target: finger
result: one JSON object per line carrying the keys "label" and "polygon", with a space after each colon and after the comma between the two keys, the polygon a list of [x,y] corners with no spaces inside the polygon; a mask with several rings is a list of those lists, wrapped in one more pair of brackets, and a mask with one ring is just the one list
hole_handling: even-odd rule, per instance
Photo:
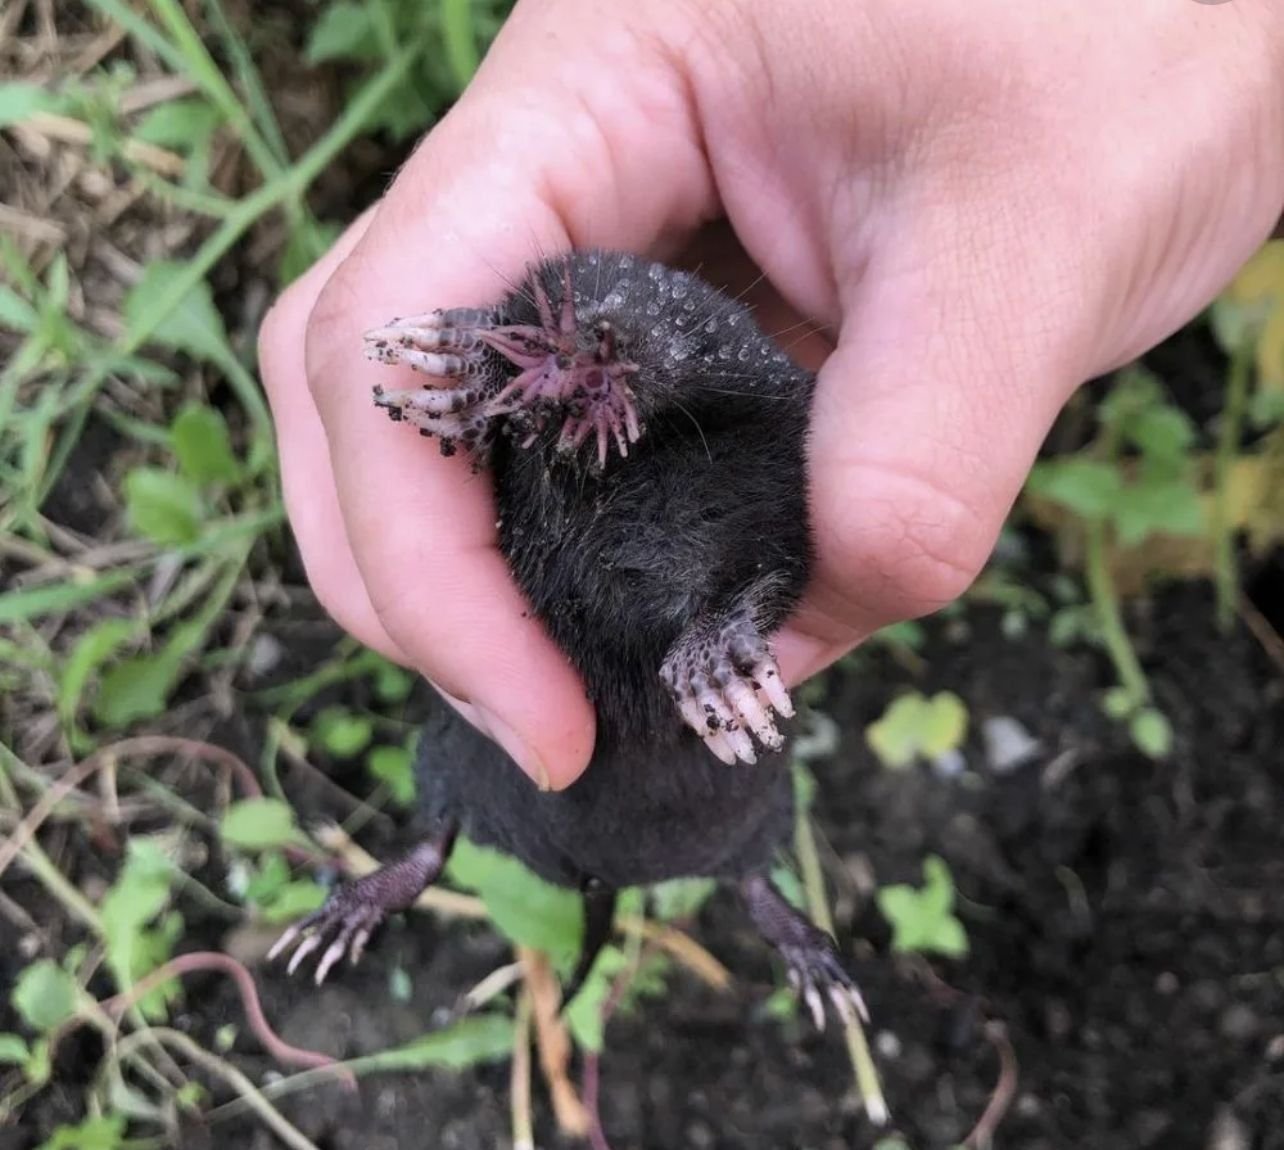
{"label": "finger", "polygon": [[372,605],[350,549],[338,501],[324,430],[307,384],[304,355],[307,321],[325,284],[364,235],[374,212],[370,209],[350,225],[328,252],[283,293],[266,317],[260,329],[258,351],[261,375],[275,423],[284,498],[292,530],[310,583],[320,602],[339,625],[366,645],[404,665],[410,661],[384,629]]}
{"label": "finger", "polygon": [[936,611],[964,592],[984,565],[1055,417],[1084,375],[1077,323],[1039,323],[1040,292],[1012,274],[1012,289],[987,294],[975,284],[992,284],[997,274],[952,277],[946,266],[933,281],[887,273],[851,308],[837,349],[819,373],[810,444],[811,499],[817,549],[816,571],[803,606],[775,641],[785,680],[793,684],[824,667],[881,626]]}
{"label": "finger", "polygon": [[[441,307],[483,305],[501,297],[536,255],[592,244],[653,252],[695,226],[712,201],[698,147],[678,129],[680,86],[648,69],[616,29],[567,40],[574,23],[548,19],[557,5],[524,8],[495,46],[479,81],[422,144],[379,208],[368,230],[327,284],[312,311],[307,333],[307,375],[327,438],[348,539],[378,619],[394,643],[430,678],[475,707],[481,723],[533,777],[560,788],[580,773],[592,749],[593,713],[577,675],[530,613],[498,550],[490,484],[461,458],[443,459],[432,445],[387,421],[371,404],[372,388],[414,385],[363,357],[361,334],[399,315]],[[654,112],[645,125],[635,119],[639,99]],[[558,67],[551,70],[550,41]]]}

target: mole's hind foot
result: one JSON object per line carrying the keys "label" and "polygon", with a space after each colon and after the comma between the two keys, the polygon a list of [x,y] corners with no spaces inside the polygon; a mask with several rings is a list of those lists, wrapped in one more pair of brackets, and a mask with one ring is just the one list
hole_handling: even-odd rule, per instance
{"label": "mole's hind foot", "polygon": [[440,837],[420,844],[403,858],[335,890],[321,908],[292,925],[273,946],[268,956],[270,961],[301,940],[288,965],[288,973],[293,974],[306,958],[328,941],[328,946],[317,965],[314,982],[319,986],[334,965],[347,953],[352,964],[358,961],[371,935],[388,914],[407,909],[442,872],[453,840],[453,828]]}
{"label": "mole's hind foot", "polygon": [[827,998],[844,1022],[854,1014],[867,1022],[868,1014],[863,998],[855,982],[843,965],[832,937],[809,921],[789,904],[767,877],[755,874],[742,882],[742,893],[749,912],[762,937],[775,947],[787,964],[789,980],[806,1003],[818,1029],[824,1029],[826,1014],[823,998]]}
{"label": "mole's hind foot", "polygon": [[713,753],[725,763],[732,764],[739,760],[753,765],[757,756],[751,732],[764,747],[778,751],[784,742],[774,722],[773,711],[787,718],[795,713],[777,664],[765,640],[747,612],[740,611],[714,625],[697,625],[680,638],[662,664],[661,676],[673,696],[686,723],[699,734]]}

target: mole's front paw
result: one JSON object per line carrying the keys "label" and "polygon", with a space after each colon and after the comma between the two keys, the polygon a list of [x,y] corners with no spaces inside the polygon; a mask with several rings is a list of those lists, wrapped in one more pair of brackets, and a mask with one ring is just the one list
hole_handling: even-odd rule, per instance
{"label": "mole's front paw", "polygon": [[485,335],[495,328],[494,314],[478,309],[452,309],[397,320],[365,334],[366,356],[380,363],[405,366],[432,378],[424,387],[389,391],[377,386],[374,392],[376,405],[383,407],[394,421],[407,421],[420,429],[421,434],[439,439],[444,454],[452,454],[457,442],[469,448],[483,448],[488,440],[491,415],[485,408],[503,381],[488,353]]}
{"label": "mole's front paw", "polygon": [[773,710],[786,718],[795,713],[777,664],[763,636],[747,613],[740,612],[716,626],[693,628],[676,643],[662,665],[661,676],[673,696],[686,723],[699,734],[713,753],[725,763],[734,764],[737,760],[753,764],[758,756],[750,732],[767,748],[778,751],[784,742],[774,722]]}

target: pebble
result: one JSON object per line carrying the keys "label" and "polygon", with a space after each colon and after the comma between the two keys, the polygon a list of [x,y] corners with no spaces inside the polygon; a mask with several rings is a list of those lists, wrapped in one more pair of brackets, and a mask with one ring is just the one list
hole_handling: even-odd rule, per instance
{"label": "pebble", "polygon": [[987,764],[993,773],[1002,775],[1011,773],[1033,761],[1042,749],[1039,741],[1033,737],[1020,721],[1010,716],[996,716],[984,720],[980,726]]}

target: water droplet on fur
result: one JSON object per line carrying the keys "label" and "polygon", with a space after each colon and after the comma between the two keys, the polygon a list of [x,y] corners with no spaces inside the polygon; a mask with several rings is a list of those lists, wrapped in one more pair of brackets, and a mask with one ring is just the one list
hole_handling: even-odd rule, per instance
{"label": "water droplet on fur", "polygon": [[727,322],[729,326],[733,327],[737,326],[741,318],[739,314],[734,311],[727,316]]}
{"label": "water droplet on fur", "polygon": [[665,275],[665,270],[663,266],[658,264],[652,263],[648,269],[648,275],[651,280],[656,281],[662,281]]}
{"label": "water droplet on fur", "polygon": [[618,264],[620,268],[625,270],[630,269],[634,266],[634,257],[627,253],[620,256]]}
{"label": "water droplet on fur", "polygon": [[741,348],[738,353],[737,358],[738,361],[743,363],[748,361],[750,357],[750,350],[747,346]]}
{"label": "water droplet on fur", "polygon": [[650,330],[650,335],[656,338],[660,337],[663,332],[663,324],[655,324]]}
{"label": "water droplet on fur", "polygon": [[622,295],[617,291],[612,291],[603,300],[602,305],[604,309],[613,310],[617,310],[623,307],[624,299]]}
{"label": "water droplet on fur", "polygon": [[646,313],[648,316],[655,317],[659,316],[661,308],[657,302],[652,302],[646,306]]}
{"label": "water droplet on fur", "polygon": [[674,284],[672,291],[674,299],[679,300],[685,298],[687,294],[687,287],[683,284]]}
{"label": "water droplet on fur", "polygon": [[704,325],[704,331],[707,333],[714,333],[716,330],[717,324],[715,319],[711,319]]}

